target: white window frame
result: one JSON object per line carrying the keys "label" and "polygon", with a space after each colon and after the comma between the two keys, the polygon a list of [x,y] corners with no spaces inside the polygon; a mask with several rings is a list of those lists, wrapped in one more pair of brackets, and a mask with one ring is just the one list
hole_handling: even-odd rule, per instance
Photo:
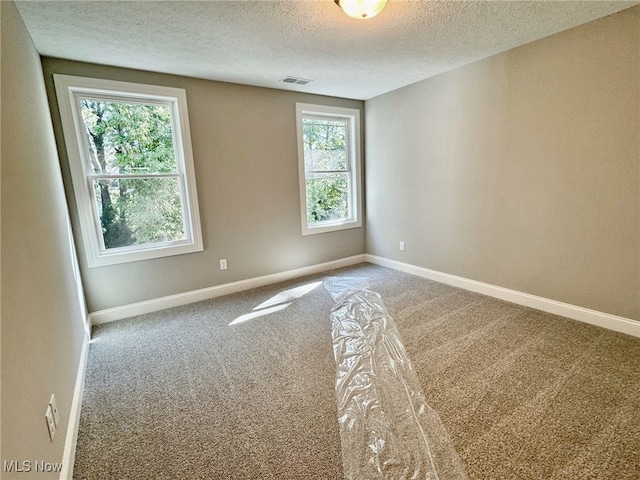
{"label": "white window frame", "polygon": [[[186,92],[182,89],[56,74],[54,79],[63,131],[82,236],[89,267],[98,267],[202,251],[203,247],[187,106]],[[80,97],[87,97],[135,103],[157,104],[167,106],[171,111],[174,150],[181,193],[185,239],[106,249],[101,229],[100,218],[93,191],[88,147],[86,141],[80,105]]]}
{"label": "white window frame", "polygon": [[[361,176],[361,147],[360,124],[360,110],[341,107],[300,103],[296,103],[297,144],[298,148],[299,182],[302,234],[307,235],[323,233],[347,229],[362,227],[362,199]],[[349,187],[349,215],[347,219],[339,220],[332,220],[310,224],[307,220],[306,164],[304,156],[303,123],[304,118],[320,118],[346,121],[347,127],[347,164],[351,179]]]}

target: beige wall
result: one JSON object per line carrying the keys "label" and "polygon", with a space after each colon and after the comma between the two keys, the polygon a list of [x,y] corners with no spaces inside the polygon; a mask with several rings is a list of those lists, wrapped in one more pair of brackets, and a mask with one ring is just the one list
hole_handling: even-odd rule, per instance
{"label": "beige wall", "polygon": [[[640,319],[640,63],[640,6],[366,101],[367,252],[415,265],[633,319]],[[406,252],[399,252],[398,241],[406,241]]]}
{"label": "beige wall", "polygon": [[[1,461],[31,461],[34,469],[30,474],[3,473],[1,478],[56,478],[60,476],[35,472],[35,461],[61,462],[84,332],[79,296],[74,276],[67,211],[59,164],[39,57],[13,3],[2,1],[1,6],[1,180],[1,313],[2,323],[1,356]],[[44,416],[52,392],[56,395],[62,419],[54,442],[50,442]]]}
{"label": "beige wall", "polygon": [[[302,237],[300,221],[295,116],[295,102],[317,103],[363,109],[363,102],[237,85],[45,58],[43,64],[52,107],[56,136],[63,144],[53,86],[52,74],[59,73],[184,88],[187,94],[199,203],[205,248],[204,252],[105,267],[87,268],[83,249],[78,245],[89,310],[94,311],[311,265],[364,253],[364,228]],[[66,185],[71,186],[64,146],[60,150]],[[73,212],[74,198],[68,195],[74,228],[78,232],[78,218]],[[228,260],[229,270],[219,271],[219,261],[222,257]]]}

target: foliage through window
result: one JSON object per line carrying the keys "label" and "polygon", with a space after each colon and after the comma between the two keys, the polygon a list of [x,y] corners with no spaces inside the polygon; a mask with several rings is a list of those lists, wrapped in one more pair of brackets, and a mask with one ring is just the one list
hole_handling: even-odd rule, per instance
{"label": "foliage through window", "polygon": [[143,259],[202,250],[197,210],[184,90],[180,90],[56,75],[56,85],[76,197],[87,252],[91,266]]}
{"label": "foliage through window", "polygon": [[304,234],[318,233],[347,228],[353,228],[361,225],[360,214],[359,171],[359,110],[299,104],[297,108],[302,218]]}

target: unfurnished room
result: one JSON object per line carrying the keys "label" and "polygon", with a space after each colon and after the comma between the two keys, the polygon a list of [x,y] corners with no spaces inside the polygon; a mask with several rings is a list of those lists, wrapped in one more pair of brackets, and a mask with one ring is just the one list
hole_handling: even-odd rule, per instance
{"label": "unfurnished room", "polygon": [[0,4],[0,337],[0,478],[10,480],[238,479],[617,480],[640,478],[640,1],[277,0],[131,1],[3,0]]}

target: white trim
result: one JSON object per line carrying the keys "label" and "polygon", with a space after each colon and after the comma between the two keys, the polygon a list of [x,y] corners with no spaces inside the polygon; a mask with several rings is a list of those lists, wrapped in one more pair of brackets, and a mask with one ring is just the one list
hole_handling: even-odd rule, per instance
{"label": "white trim", "polygon": [[[299,189],[302,236],[362,227],[362,178],[360,110],[356,109],[323,105],[300,103],[296,103],[296,126],[298,157]],[[308,116],[319,117],[326,119],[344,119],[349,129],[347,141],[349,169],[346,171],[351,174],[349,202],[349,218],[339,221],[328,221],[308,224],[307,217],[306,171],[304,153],[303,130],[303,119]]]}
{"label": "white trim", "polygon": [[83,343],[77,373],[75,386],[69,418],[62,460],[62,467],[60,475],[60,480],[71,480],[73,477],[73,470],[75,458],[76,448],[82,401],[89,346],[89,338],[86,334],[83,339]]}
{"label": "white trim", "polygon": [[[90,268],[203,251],[203,244],[199,213],[194,165],[189,123],[186,90],[177,88],[54,74],[56,92],[76,204],[80,222],[81,235]],[[186,239],[109,249],[105,248],[101,230],[99,216],[90,180],[96,176],[91,171],[79,102],[85,96],[131,103],[149,103],[163,105],[171,111],[171,117],[175,158],[177,171],[175,175],[181,191],[182,213]]]}
{"label": "white trim", "polygon": [[464,278],[369,254],[365,254],[365,260],[370,263],[386,267],[449,285],[539,310],[633,336],[640,337],[640,322],[635,320],[585,308],[541,297],[497,286]]}
{"label": "white trim", "polygon": [[361,254],[324,263],[301,268],[224,284],[136,303],[93,312],[89,316],[91,325],[97,325],[169,308],[218,297],[309,275],[365,262],[365,255]]}

